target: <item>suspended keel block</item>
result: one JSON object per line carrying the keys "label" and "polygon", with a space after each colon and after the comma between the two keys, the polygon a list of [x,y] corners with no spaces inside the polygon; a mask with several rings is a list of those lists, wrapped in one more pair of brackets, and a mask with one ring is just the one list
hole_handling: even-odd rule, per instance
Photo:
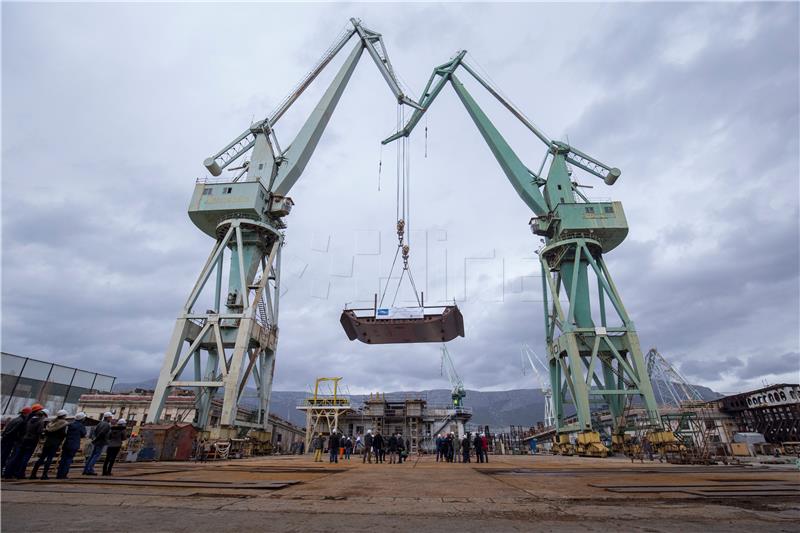
{"label": "suspended keel block", "polygon": [[[464,337],[463,317],[457,306],[445,306],[447,307],[425,308],[422,318],[376,318],[376,313],[374,309],[352,309],[343,311],[340,320],[341,324],[350,340],[356,340],[369,344],[416,343],[433,342],[446,342],[454,339],[459,336]],[[427,309],[443,311],[439,313],[427,312]]]}

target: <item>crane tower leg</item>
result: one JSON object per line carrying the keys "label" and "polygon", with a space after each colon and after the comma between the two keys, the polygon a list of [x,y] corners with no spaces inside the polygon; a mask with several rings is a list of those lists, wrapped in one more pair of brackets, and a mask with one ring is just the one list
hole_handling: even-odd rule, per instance
{"label": "crane tower leg", "polygon": [[[191,388],[195,391],[196,414],[195,424],[221,438],[230,437],[249,428],[261,431],[268,430],[268,412],[277,343],[277,326],[280,291],[280,257],[283,240],[281,233],[266,222],[235,218],[222,221],[217,227],[218,238],[176,322],[147,416],[147,422],[156,423],[161,420],[164,404],[171,391],[176,388]],[[246,387],[255,387],[257,394],[258,408],[251,419],[237,415]],[[228,292],[223,303],[221,287],[226,255],[228,255]],[[204,307],[210,302],[210,308],[201,312],[194,309],[202,299]],[[221,396],[221,404],[217,417],[210,416]],[[216,271],[215,283],[209,282]],[[214,290],[206,290],[208,285],[214,286]]]}
{"label": "crane tower leg", "polygon": [[[635,395],[641,399],[649,423],[656,427],[659,423],[657,405],[634,325],[624,307],[602,257],[602,248],[599,242],[589,237],[580,236],[551,241],[539,252],[545,284],[545,301],[550,303],[545,319],[552,387],[555,424],[558,432],[592,431],[590,403],[603,403],[608,406],[617,425],[624,424],[623,413],[626,401]],[[572,403],[578,421],[568,424],[565,406]],[[588,281],[589,273],[597,279],[597,295],[590,294]]]}

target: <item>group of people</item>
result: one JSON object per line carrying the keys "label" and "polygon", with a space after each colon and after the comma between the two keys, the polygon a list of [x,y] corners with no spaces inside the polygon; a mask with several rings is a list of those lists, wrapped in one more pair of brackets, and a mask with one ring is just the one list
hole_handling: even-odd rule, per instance
{"label": "group of people", "polygon": [[[59,410],[52,419],[49,412],[39,403],[21,409],[17,417],[8,422],[3,430],[0,445],[2,456],[2,479],[25,479],[29,463],[41,443],[40,453],[29,475],[29,479],[49,479],[49,472],[56,455],[60,454],[56,475],[56,479],[66,479],[71,465],[76,454],[81,448],[81,440],[86,436],[85,413],[79,412],[71,417],[66,410]],[[113,414],[107,411],[92,432],[92,450],[86,457],[82,475],[92,476],[97,475],[93,467],[105,450],[106,456],[103,464],[102,475],[110,476],[117,457],[125,439],[127,420],[121,419],[112,424]],[[42,469],[41,477],[37,474]]]}
{"label": "group of people", "polygon": [[371,464],[374,456],[376,463],[384,463],[388,454],[388,464],[401,464],[407,457],[408,443],[399,432],[386,438],[378,432],[367,431],[363,438],[359,434],[354,440],[352,436],[344,435],[338,430],[334,429],[327,439],[320,433],[316,433],[311,443],[311,448],[314,452],[314,462],[322,462],[323,451],[327,448],[330,463],[338,463],[339,459],[350,460],[354,451],[362,451],[362,462],[367,462]]}
{"label": "group of people", "polygon": [[346,436],[340,433],[338,430],[334,429],[328,437],[327,442],[321,433],[317,433],[312,441],[311,446],[315,454],[314,462],[322,462],[322,454],[327,445],[329,455],[329,462],[334,463],[338,463],[339,459],[350,460],[354,446],[354,442],[351,436]]}
{"label": "group of people", "polygon": [[470,463],[473,452],[478,463],[488,463],[488,438],[482,433],[473,435],[468,432],[459,439],[452,432],[448,434],[438,434],[435,439],[436,453],[436,462],[458,462],[458,456],[460,452],[462,463]]}
{"label": "group of people", "polygon": [[[387,453],[389,454],[389,464],[402,464],[408,456],[409,443],[403,437],[399,432],[391,435],[387,439],[377,430],[373,435],[372,430],[367,430],[363,440],[363,453],[362,462],[371,464],[373,455],[376,463],[384,463]],[[357,440],[362,443],[360,435]]]}
{"label": "group of people", "polygon": [[322,462],[322,453],[327,448],[329,455],[329,462],[334,463],[338,463],[339,459],[350,460],[354,449],[355,443],[351,436],[346,436],[334,429],[329,436],[327,441],[321,433],[317,433],[312,440],[311,445],[311,449],[315,454],[314,462]]}

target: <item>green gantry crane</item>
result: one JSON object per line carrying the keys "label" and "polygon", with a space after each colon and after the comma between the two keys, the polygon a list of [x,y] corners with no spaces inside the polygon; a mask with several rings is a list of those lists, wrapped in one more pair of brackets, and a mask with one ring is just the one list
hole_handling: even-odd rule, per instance
{"label": "green gantry crane", "polygon": [[[419,100],[422,109],[416,109],[403,129],[383,141],[384,145],[410,134],[448,81],[452,86],[517,193],[535,215],[529,222],[533,233],[543,237],[545,244],[538,252],[542,273],[545,328],[555,422],[560,442],[568,442],[567,433],[579,432],[578,441],[599,443],[599,435],[592,430],[590,403],[601,403],[608,406],[618,427],[623,426],[626,402],[636,396],[640,397],[652,427],[660,426],[657,406],[634,324],[626,311],[603,258],[603,254],[617,247],[627,235],[628,227],[621,202],[591,202],[579,189],[580,185],[572,180],[570,165],[581,169],[611,185],[620,177],[620,170],[606,165],[564,142],[551,140],[537,128],[511,103],[464,61],[466,51],[460,51],[453,59],[435,68]],[[525,166],[454,73],[461,66],[548,147],[538,173]],[[568,424],[565,406],[570,403],[574,405],[577,421]],[[596,297],[592,297],[589,287],[591,273],[597,284]],[[546,176],[541,173],[548,159],[550,163]],[[567,300],[567,306],[561,301],[562,290]]]}
{"label": "green gantry crane", "polygon": [[[380,34],[351,18],[351,23],[296,87],[269,116],[252,124],[218,152],[205,160],[203,165],[213,177],[197,180],[188,211],[189,217],[199,229],[216,241],[179,314],[169,341],[146,421],[152,423],[159,422],[167,396],[176,388],[192,388],[195,392],[196,416],[195,425],[210,432],[211,438],[232,438],[248,432],[257,440],[269,439],[268,416],[279,330],[278,323],[281,288],[281,251],[284,241],[285,220],[294,204],[288,194],[303,173],[364,51],[371,57],[398,104],[421,108],[401,90]],[[281,148],[275,127],[283,116],[333,59],[353,38],[357,42],[294,138],[285,148]],[[243,420],[237,415],[249,382],[256,390],[258,406],[255,420]],[[211,417],[212,403],[219,396],[222,402],[219,417]],[[237,173],[232,177],[220,177],[226,168]]]}

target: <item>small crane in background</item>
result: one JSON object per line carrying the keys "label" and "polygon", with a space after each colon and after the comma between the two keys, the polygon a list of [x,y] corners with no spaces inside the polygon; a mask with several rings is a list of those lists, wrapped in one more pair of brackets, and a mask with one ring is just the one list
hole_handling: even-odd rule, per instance
{"label": "small crane in background", "polygon": [[441,373],[443,376],[446,370],[451,385],[451,396],[454,408],[459,408],[463,407],[463,400],[466,395],[462,380],[457,373],[453,361],[445,344],[442,344],[441,369]]}
{"label": "small crane in background", "polygon": [[528,344],[524,344],[520,351],[523,375],[527,374],[526,373],[525,357],[538,381],[543,394],[545,398],[544,411],[544,423],[546,427],[550,427],[554,426],[555,422],[553,406],[553,400],[552,387],[548,379],[544,378],[542,372],[549,377],[549,370]]}

